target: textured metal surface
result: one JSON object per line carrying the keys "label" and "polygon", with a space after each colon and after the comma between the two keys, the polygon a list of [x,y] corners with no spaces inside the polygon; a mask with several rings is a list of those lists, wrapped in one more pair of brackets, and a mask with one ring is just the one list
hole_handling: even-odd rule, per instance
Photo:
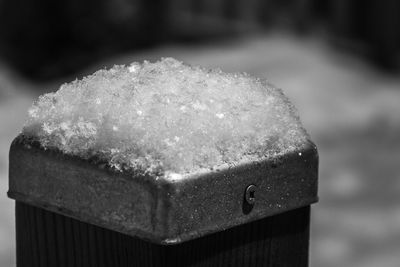
{"label": "textured metal surface", "polygon": [[16,238],[17,258],[17,267],[154,267],[278,267],[304,267],[308,266],[309,229],[310,207],[304,207],[235,227],[186,242],[170,246],[155,244],[100,227],[73,219],[16,201],[16,216],[17,234]]}
{"label": "textured metal surface", "polygon": [[[246,164],[223,170],[194,175],[177,180],[148,176],[140,176],[133,173],[121,173],[110,170],[106,166],[64,154],[57,151],[41,149],[39,145],[28,141],[20,136],[15,139],[10,148],[9,189],[8,196],[14,199],[109,229],[148,240],[160,244],[175,244],[293,209],[309,205],[317,201],[318,156],[315,145],[311,142],[299,151],[261,162]],[[250,210],[246,208],[245,190],[250,185],[256,185],[255,201]]]}

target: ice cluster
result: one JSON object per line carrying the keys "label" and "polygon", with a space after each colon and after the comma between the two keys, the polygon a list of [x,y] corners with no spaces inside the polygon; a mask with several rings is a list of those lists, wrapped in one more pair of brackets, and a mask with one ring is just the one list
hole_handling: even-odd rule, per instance
{"label": "ice cluster", "polygon": [[29,110],[29,117],[23,129],[23,134],[38,141],[46,149],[51,148],[87,159],[99,159],[120,172],[128,170],[159,176],[168,176],[181,175],[232,166],[243,162],[256,161],[294,151],[306,143],[308,136],[297,117],[295,109],[281,91],[264,81],[252,77],[246,74],[233,74],[225,73],[220,70],[209,70],[199,67],[193,67],[171,58],[164,58],[157,62],[132,63],[128,66],[115,66],[108,70],[102,69],[87,77],[62,85],[58,91],[40,96]]}

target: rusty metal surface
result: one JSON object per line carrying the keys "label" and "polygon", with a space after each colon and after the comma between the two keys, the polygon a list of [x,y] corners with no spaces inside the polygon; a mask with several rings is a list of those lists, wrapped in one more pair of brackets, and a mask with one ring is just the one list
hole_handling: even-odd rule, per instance
{"label": "rusty metal surface", "polygon": [[193,175],[176,180],[149,176],[140,176],[133,173],[121,173],[111,170],[105,166],[52,150],[42,150],[38,144],[25,140],[21,135],[13,141],[10,149],[9,172],[9,197],[17,200],[109,229],[161,244],[176,244],[238,225],[308,205],[317,202],[318,154],[315,146],[311,141],[300,150],[280,157],[255,163],[249,163],[218,171]]}

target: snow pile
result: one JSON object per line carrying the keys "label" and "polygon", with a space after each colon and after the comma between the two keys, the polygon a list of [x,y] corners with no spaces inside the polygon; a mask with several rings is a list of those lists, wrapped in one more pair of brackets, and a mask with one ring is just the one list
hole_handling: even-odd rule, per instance
{"label": "snow pile", "polygon": [[108,162],[110,166],[120,171],[129,170],[156,175],[185,174],[229,166],[244,162],[260,160],[298,150],[307,140],[308,136],[301,124],[292,105],[280,90],[265,82],[245,74],[231,74],[216,70],[208,70],[198,67],[191,67],[171,58],[164,58],[157,62],[133,63],[129,66],[115,66],[108,70],[100,70],[89,76],[63,85],[57,92],[43,95],[33,105],[29,111],[29,118],[24,127],[23,135],[38,140],[44,148],[56,148],[68,154],[76,155],[86,159],[97,159]]}

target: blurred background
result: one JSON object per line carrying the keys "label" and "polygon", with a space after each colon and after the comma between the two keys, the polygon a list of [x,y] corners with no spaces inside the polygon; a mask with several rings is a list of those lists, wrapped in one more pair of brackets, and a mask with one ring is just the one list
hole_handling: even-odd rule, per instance
{"label": "blurred background", "polygon": [[41,94],[56,90],[61,83],[80,78],[98,69],[147,59],[151,61],[171,56],[190,64],[217,67],[229,72],[247,72],[255,76],[266,78],[283,89],[297,107],[303,122],[320,150],[320,202],[312,208],[311,266],[339,267],[400,266],[400,15],[400,0],[325,0],[143,0],[79,0],[62,1],[40,0],[0,0],[0,267],[15,266],[14,202],[6,197],[8,186],[8,152],[11,141],[20,131],[31,103]]}

